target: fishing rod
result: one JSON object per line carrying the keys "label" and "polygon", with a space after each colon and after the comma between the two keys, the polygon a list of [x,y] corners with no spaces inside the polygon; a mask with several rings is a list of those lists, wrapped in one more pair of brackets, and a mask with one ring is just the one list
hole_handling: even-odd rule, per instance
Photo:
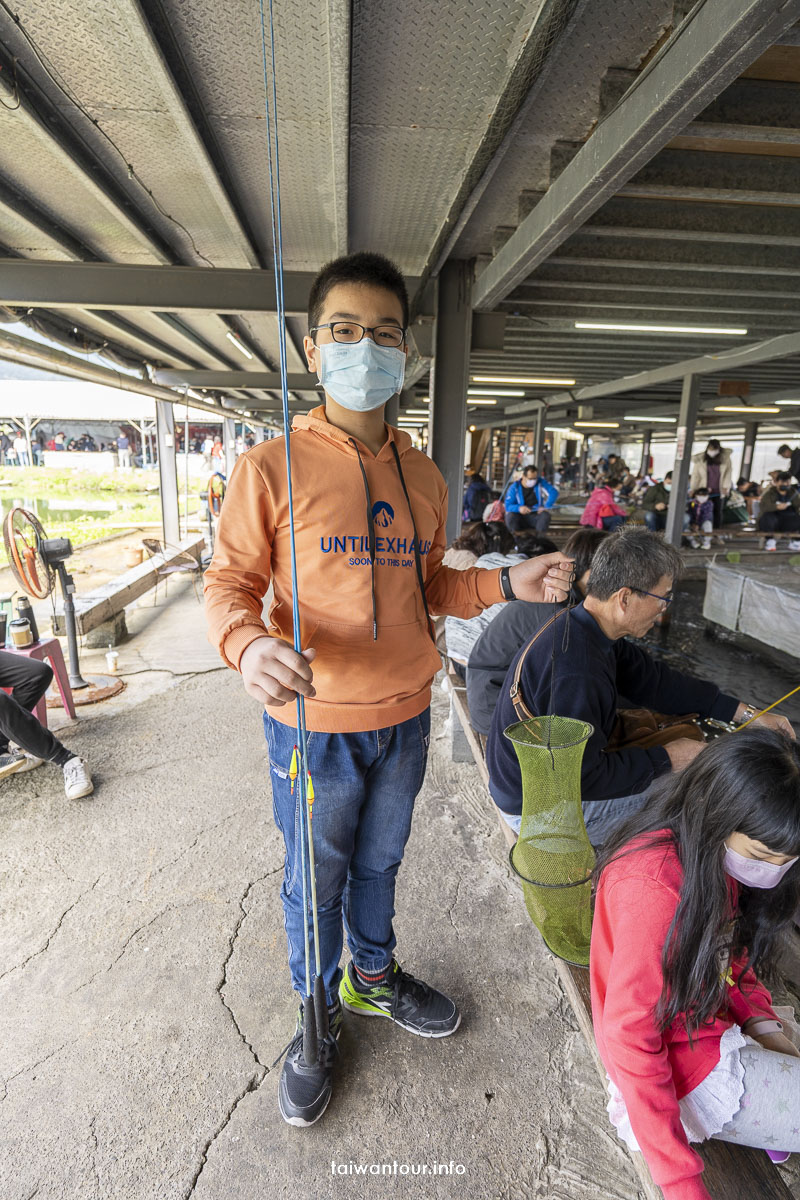
{"label": "fishing rod", "polygon": [[[296,719],[298,743],[294,748],[290,773],[292,795],[297,782],[297,803],[299,810],[302,903],[304,915],[304,951],[306,994],[303,1000],[303,1060],[308,1067],[317,1063],[321,1043],[329,1031],[328,1014],[321,968],[314,850],[312,830],[313,784],[308,770],[307,737],[304,697],[298,692],[296,698]],[[267,139],[271,216],[279,348],[279,357],[289,521],[290,565],[292,597],[293,643],[296,654],[302,654],[294,521],[287,367],[278,129],[274,17],[272,0],[268,2],[269,56],[267,49],[267,33],[264,0],[259,0]],[[314,950],[314,975],[312,983],[308,900],[310,895]]]}
{"label": "fishing rod", "polygon": [[735,731],[739,731],[748,725],[776,707],[795,694],[800,691],[800,686],[798,686],[778,700],[756,713],[746,721],[737,727]]}

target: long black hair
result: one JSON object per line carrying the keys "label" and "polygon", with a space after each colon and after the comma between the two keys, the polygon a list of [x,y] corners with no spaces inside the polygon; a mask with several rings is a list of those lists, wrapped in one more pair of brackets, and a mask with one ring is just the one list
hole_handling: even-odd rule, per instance
{"label": "long black hair", "polygon": [[503,522],[494,521],[492,522],[479,522],[453,542],[453,548],[471,551],[479,557],[489,553],[496,553],[509,554],[514,552],[515,546],[515,540],[513,535],[507,528]]}
{"label": "long black hair", "polygon": [[613,860],[637,850],[628,843],[642,835],[660,833],[649,845],[675,846],[683,872],[679,902],[662,953],[663,989],[654,1014],[661,1031],[678,1018],[684,1020],[691,1036],[725,1007],[726,987],[721,966],[727,955],[741,959],[767,982],[774,977],[781,932],[790,922],[800,902],[800,862],[794,864],[774,889],[757,889],[740,885],[738,911],[732,912],[728,878],[723,866],[726,839],[736,831],[760,842],[776,855],[800,856],[800,745],[783,734],[766,728],[752,727],[709,744],[684,770],[658,780],[645,808],[623,823],[598,855],[595,880]]}

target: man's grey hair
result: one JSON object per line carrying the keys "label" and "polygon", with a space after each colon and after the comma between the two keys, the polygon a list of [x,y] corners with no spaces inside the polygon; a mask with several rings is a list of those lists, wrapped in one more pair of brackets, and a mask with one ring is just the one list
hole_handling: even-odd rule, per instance
{"label": "man's grey hair", "polygon": [[656,534],[642,528],[629,528],[613,533],[600,544],[593,559],[588,583],[587,594],[601,601],[607,600],[623,587],[653,592],[661,577],[671,577],[675,583],[682,575],[683,564],[681,556],[677,549]]}

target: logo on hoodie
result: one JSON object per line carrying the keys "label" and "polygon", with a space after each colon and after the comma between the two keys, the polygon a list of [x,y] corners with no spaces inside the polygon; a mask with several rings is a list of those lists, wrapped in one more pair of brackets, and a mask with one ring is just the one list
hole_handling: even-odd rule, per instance
{"label": "logo on hoodie", "polygon": [[377,501],[372,507],[372,515],[375,525],[385,529],[394,521],[394,509],[386,502]]}

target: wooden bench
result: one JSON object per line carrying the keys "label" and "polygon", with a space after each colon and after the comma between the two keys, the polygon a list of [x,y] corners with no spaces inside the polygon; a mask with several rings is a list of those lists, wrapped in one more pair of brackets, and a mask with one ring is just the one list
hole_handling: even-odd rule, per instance
{"label": "wooden bench", "polygon": [[[692,1145],[704,1162],[703,1183],[714,1200],[792,1200],[792,1194],[764,1150],[735,1145],[714,1139]],[[588,1045],[594,1064],[605,1088],[606,1072],[597,1050],[593,1032],[589,975],[588,969],[572,965],[552,954],[552,959],[565,993],[572,1006],[578,1026]],[[465,685],[456,674],[448,671],[447,676],[451,702],[451,718],[460,722],[463,736],[472,753],[476,767],[487,788],[487,800],[498,819],[509,847],[513,846],[516,836],[501,816],[488,793],[488,772],[479,735],[471,728]],[[646,1200],[663,1200],[661,1189],[655,1184],[643,1155],[639,1152],[628,1151]],[[598,1112],[598,1120],[606,1118],[605,1109]]]}
{"label": "wooden bench", "polygon": [[[157,585],[159,571],[173,563],[187,553],[199,561],[205,542],[205,535],[192,533],[175,547],[168,547],[164,554],[152,557],[89,593],[75,595],[74,600],[78,634],[83,635],[122,613],[125,607]],[[65,636],[66,630],[62,604],[57,607],[53,617],[53,633],[57,636]]]}

